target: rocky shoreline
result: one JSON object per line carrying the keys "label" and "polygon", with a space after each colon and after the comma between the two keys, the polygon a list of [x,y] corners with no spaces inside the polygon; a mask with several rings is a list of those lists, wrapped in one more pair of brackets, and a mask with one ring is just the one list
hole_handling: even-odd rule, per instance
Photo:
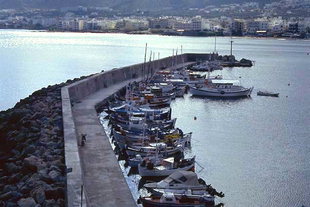
{"label": "rocky shoreline", "polygon": [[86,77],[82,77],[78,79],[69,80],[65,83],[58,84],[41,89],[19,102],[11,109],[0,112],[0,207],[11,207],[15,206],[26,207],[48,207],[65,206],[66,198],[66,168],[64,154],[64,142],[62,113],[61,90],[62,87]]}

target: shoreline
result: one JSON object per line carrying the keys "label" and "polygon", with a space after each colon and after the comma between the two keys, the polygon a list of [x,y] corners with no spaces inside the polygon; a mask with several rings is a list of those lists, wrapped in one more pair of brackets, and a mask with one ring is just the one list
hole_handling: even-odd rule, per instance
{"label": "shoreline", "polygon": [[107,31],[80,31],[60,30],[39,30],[23,28],[18,29],[10,28],[0,28],[0,30],[25,30],[33,32],[37,32],[58,33],[77,33],[84,34],[82,33],[91,34],[116,34],[137,35],[152,35],[157,36],[155,35],[162,36],[182,37],[203,38],[210,38],[214,37],[221,38],[221,37],[225,38],[229,38],[238,39],[238,38],[243,39],[264,39],[285,40],[297,40],[310,41],[310,38],[299,38],[281,37],[277,37],[265,36],[267,37],[259,36],[251,36],[247,35],[241,36],[219,35],[205,36],[185,35],[181,35],[165,34],[161,33],[143,32],[136,31],[128,32],[111,30]]}

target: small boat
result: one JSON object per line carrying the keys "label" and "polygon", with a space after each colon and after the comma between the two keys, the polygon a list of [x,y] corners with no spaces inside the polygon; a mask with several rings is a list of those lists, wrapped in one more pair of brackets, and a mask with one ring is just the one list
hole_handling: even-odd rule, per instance
{"label": "small boat", "polygon": [[168,157],[173,156],[177,154],[183,153],[184,149],[182,145],[173,146],[171,147],[164,143],[151,143],[147,145],[149,146],[127,146],[126,149],[126,153],[131,157],[133,157],[139,154],[143,157],[144,157],[151,154],[154,155],[157,153],[164,156],[164,157]]}
{"label": "small boat", "polygon": [[166,177],[177,171],[177,170],[194,171],[195,167],[195,156],[192,158],[179,160],[173,157],[168,157],[170,158],[163,159],[159,165],[156,162],[154,163],[150,161],[148,162],[143,162],[138,166],[139,174],[142,177]]}
{"label": "small boat", "polygon": [[148,183],[144,184],[144,187],[152,192],[159,192],[162,190],[166,192],[181,193],[188,190],[188,189],[205,192],[208,186],[206,184],[202,184],[200,183],[197,175],[195,172],[189,171],[177,170],[177,171],[170,175],[166,178],[159,182]]}
{"label": "small boat", "polygon": [[144,197],[140,198],[141,204],[142,202],[143,207],[199,207],[214,206],[214,197],[209,195],[202,195],[186,194],[178,195],[171,193],[166,193],[161,196],[154,196]]}
{"label": "small boat", "polygon": [[257,94],[259,96],[265,96],[278,97],[279,95],[279,93],[275,93],[266,91],[258,91]]}
{"label": "small boat", "polygon": [[190,87],[190,93],[194,96],[198,96],[217,97],[246,97],[250,96],[253,89],[253,87],[247,88],[244,87],[236,84],[237,81],[225,80],[218,80],[214,79],[212,80],[206,80],[206,83],[203,85],[199,85],[195,87]]}

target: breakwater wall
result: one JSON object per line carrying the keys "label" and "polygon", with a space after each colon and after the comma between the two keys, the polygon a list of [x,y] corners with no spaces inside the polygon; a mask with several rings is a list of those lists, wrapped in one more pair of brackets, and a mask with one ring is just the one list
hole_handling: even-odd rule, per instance
{"label": "breakwater wall", "polygon": [[[135,202],[128,193],[129,190],[120,171],[117,161],[110,145],[106,145],[107,138],[98,119],[97,110],[103,101],[114,93],[127,85],[130,81],[139,80],[149,76],[157,70],[192,61],[213,59],[215,55],[205,54],[185,54],[149,62],[120,68],[77,79],[38,90],[27,98],[22,100],[11,109],[0,112],[0,206],[34,206],[38,205],[45,206],[82,206],[112,206],[134,206]],[[88,135],[85,148],[79,147],[80,133],[86,130]],[[93,140],[95,148],[91,148]],[[110,201],[104,204],[104,199]],[[106,189],[95,188],[99,186]],[[101,160],[95,159],[101,156]],[[102,186],[96,184],[102,182]],[[103,182],[110,179],[108,183]],[[105,192],[100,195],[100,191]]]}
{"label": "breakwater wall", "polygon": [[[137,64],[116,69],[100,73],[67,86],[62,89],[62,96],[64,128],[65,150],[66,167],[72,170],[67,176],[68,202],[68,206],[78,206],[82,200],[86,201],[85,205],[96,206],[108,205],[111,206],[136,206],[135,202],[123,177],[119,166],[104,130],[98,119],[98,110],[105,101],[116,92],[124,87],[131,81],[138,81],[151,76],[155,71],[166,68],[178,67],[198,61],[217,59],[218,54],[184,54],[165,58],[145,63]],[[82,134],[88,134],[86,145],[89,149],[79,146]],[[113,194],[107,185],[109,185],[119,186]],[[97,163],[92,162],[88,156],[97,156],[98,160]],[[107,183],[107,179],[111,179],[116,178],[114,183]],[[113,173],[107,172],[106,168],[113,169]],[[101,157],[103,149],[106,157]],[[96,183],[89,181],[96,178]],[[93,197],[92,192],[96,193],[97,197]],[[94,150],[99,150],[96,155]],[[108,198],[110,203],[105,203]],[[94,153],[88,153],[91,149]],[[105,159],[110,156],[109,160]],[[102,148],[102,151],[97,149]]]}

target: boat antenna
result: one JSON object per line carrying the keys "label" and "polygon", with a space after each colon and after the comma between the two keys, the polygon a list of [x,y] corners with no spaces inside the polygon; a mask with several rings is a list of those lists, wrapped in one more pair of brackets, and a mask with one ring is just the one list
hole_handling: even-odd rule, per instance
{"label": "boat antenna", "polygon": [[175,65],[179,64],[178,63],[177,59],[178,61],[178,46],[176,50],[175,61]]}
{"label": "boat antenna", "polygon": [[231,45],[230,52],[230,56],[234,55],[233,54],[232,52],[233,50],[233,41],[232,40],[230,41]]}
{"label": "boat antenna", "polygon": [[208,67],[208,83],[210,79],[210,67]]}
{"label": "boat antenna", "polygon": [[181,44],[181,51],[182,63],[182,67],[184,70],[184,59],[183,50],[183,46]]}
{"label": "boat antenna", "polygon": [[144,62],[142,70],[142,79],[144,79],[144,74],[145,76],[144,72],[145,74],[146,63],[147,49],[147,44],[146,42],[145,48],[144,61]]}
{"label": "boat antenna", "polygon": [[171,66],[175,65],[174,64],[173,62],[174,60],[174,49],[173,47],[172,56],[172,65]]}
{"label": "boat antenna", "polygon": [[158,66],[157,70],[160,70],[160,60],[159,62],[160,56],[160,52],[158,52]]}
{"label": "boat antenna", "polygon": [[155,52],[153,52],[153,58],[152,67],[150,73],[150,77],[154,76],[153,75],[153,71],[155,70],[155,65],[156,67],[155,62]]}
{"label": "boat antenna", "polygon": [[149,74],[152,66],[152,53],[153,53],[151,50],[150,55],[148,67],[147,74],[147,80],[149,78]]}
{"label": "boat antenna", "polygon": [[216,34],[215,36],[215,46],[214,50],[215,54],[217,52],[216,43],[217,45]]}

